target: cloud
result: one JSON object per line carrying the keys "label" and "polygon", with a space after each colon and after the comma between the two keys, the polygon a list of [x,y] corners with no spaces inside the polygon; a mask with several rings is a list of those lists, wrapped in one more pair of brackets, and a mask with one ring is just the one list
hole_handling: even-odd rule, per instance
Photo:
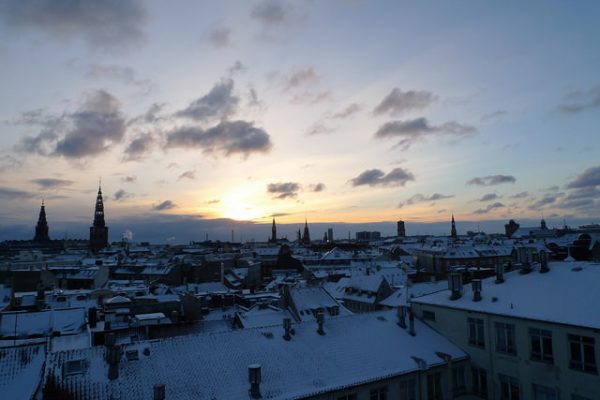
{"label": "cloud", "polygon": [[128,85],[137,87],[145,94],[149,93],[153,87],[153,83],[148,79],[140,79],[134,69],[129,67],[123,67],[115,65],[111,65],[91,64],[86,73],[86,77],[94,79],[109,79]]}
{"label": "cloud", "polygon": [[274,218],[277,217],[281,217],[291,215],[293,214],[287,213],[274,213],[269,216]]}
{"label": "cloud", "polygon": [[14,170],[22,166],[23,162],[19,159],[18,159],[13,156],[8,154],[3,154],[5,155],[0,155],[0,172],[5,172],[10,170]]}
{"label": "cloud", "polygon": [[438,99],[438,97],[432,93],[427,91],[414,91],[412,90],[404,92],[398,88],[394,88],[373,110],[373,115],[378,115],[387,114],[393,116],[399,115],[411,110],[418,110],[423,109]]}
{"label": "cloud", "polygon": [[491,204],[482,209],[475,210],[473,213],[474,214],[486,214],[495,209],[502,208],[506,207],[502,204],[503,203],[497,202],[492,204]]}
{"label": "cloud", "polygon": [[577,189],[591,187],[595,187],[600,185],[600,166],[595,167],[591,167],[587,169],[582,173],[576,177],[573,181],[569,182],[566,187],[569,189]]}
{"label": "cloud", "polygon": [[25,199],[33,197],[33,194],[29,192],[5,187],[0,187],[0,198],[5,199],[11,200],[20,199]]}
{"label": "cloud", "polygon": [[309,187],[310,191],[315,192],[322,192],[326,187],[324,183],[319,183],[315,184],[311,184]]}
{"label": "cloud", "polygon": [[250,14],[250,17],[260,22],[263,26],[263,28],[268,29],[277,26],[282,25],[288,16],[291,9],[289,6],[280,1],[272,0],[263,0],[256,5],[252,10]]}
{"label": "cloud", "polygon": [[472,134],[476,132],[476,128],[469,125],[459,123],[455,121],[450,121],[438,126],[434,126],[430,125],[426,118],[421,117],[416,119],[408,120],[401,120],[391,121],[384,124],[375,132],[375,137],[380,139],[391,138],[396,138],[400,139],[397,145],[406,150],[413,144],[428,137],[436,135],[444,135],[458,137],[464,137]]}
{"label": "cloud", "polygon": [[438,193],[435,193],[430,196],[426,196],[422,194],[418,193],[408,199],[404,202],[399,203],[398,207],[400,208],[406,205],[411,205],[419,203],[427,202],[431,202],[446,199],[455,197],[452,195],[446,195]]}
{"label": "cloud", "polygon": [[551,204],[555,203],[557,199],[557,196],[551,195],[546,195],[541,199],[536,201],[530,205],[529,204],[528,209],[533,210],[539,210],[545,206]]}
{"label": "cloud", "polygon": [[513,199],[518,199],[525,198],[530,194],[526,191],[524,191],[510,196],[509,197]]}
{"label": "cloud", "polygon": [[335,131],[335,128],[330,127],[321,122],[318,122],[314,124],[307,130],[306,135],[312,136],[313,135],[329,134]]}
{"label": "cloud", "polygon": [[59,179],[53,178],[41,178],[37,179],[33,179],[29,181],[38,185],[43,189],[56,189],[58,188],[72,185],[74,182],[70,180]]}
{"label": "cloud", "polygon": [[357,103],[351,103],[345,108],[344,109],[333,114],[331,118],[334,119],[345,119],[349,118],[357,113],[362,110],[362,106]]}
{"label": "cloud", "polygon": [[204,203],[211,205],[214,204],[216,204],[220,203],[220,199],[211,199],[213,200],[209,200]]}
{"label": "cloud", "polygon": [[476,177],[466,182],[467,185],[484,186],[490,186],[497,185],[505,183],[515,183],[517,179],[513,176],[507,175],[489,175],[491,176],[480,177]]}
{"label": "cloud", "polygon": [[133,183],[137,181],[137,177],[132,175],[133,176],[126,176],[121,178],[121,181],[125,183]]}
{"label": "cloud", "polygon": [[0,8],[0,18],[4,20],[5,26],[17,30],[28,30],[52,36],[58,39],[82,39],[94,47],[106,50],[116,50],[129,48],[141,42],[144,37],[142,25],[145,20],[146,13],[141,3],[135,0],[117,0],[95,1],[73,0],[20,0],[18,1],[4,2]]}
{"label": "cloud", "polygon": [[194,170],[188,170],[179,175],[178,179],[180,180],[183,179],[188,179],[192,180],[196,179],[195,172]]}
{"label": "cloud", "polygon": [[131,141],[127,147],[124,152],[125,153],[124,160],[128,161],[141,160],[144,156],[144,155],[150,151],[155,143],[155,139],[152,134],[141,134]]}
{"label": "cloud", "polygon": [[490,193],[484,195],[476,201],[485,202],[486,202],[498,199],[500,196],[494,193]]}
{"label": "cloud", "polygon": [[374,169],[366,170],[356,177],[350,180],[350,181],[354,187],[363,185],[374,186],[403,186],[410,181],[414,181],[414,175],[409,171],[399,167],[394,169],[387,174],[378,169]]}
{"label": "cloud", "polygon": [[277,199],[296,198],[300,189],[299,183],[293,182],[281,182],[279,183],[271,183],[267,185],[267,192],[273,195],[273,198]]}
{"label": "cloud", "polygon": [[587,90],[570,92],[563,97],[563,102],[558,106],[558,110],[562,113],[569,114],[579,113],[597,108],[600,108],[600,86],[596,86]]}
{"label": "cloud", "polygon": [[241,61],[237,60],[236,60],[232,66],[228,68],[228,71],[230,75],[233,75],[237,73],[245,72],[247,69],[247,68]]}
{"label": "cloud", "polygon": [[229,156],[235,154],[240,154],[245,157],[255,153],[266,153],[271,149],[272,145],[269,134],[261,128],[255,127],[251,122],[241,121],[223,121],[216,126],[205,130],[198,127],[187,127],[177,128],[168,134],[166,148],[197,148],[206,153],[219,153]]}
{"label": "cloud", "polygon": [[481,117],[481,121],[483,122],[487,122],[491,120],[495,120],[504,116],[508,115],[508,111],[504,110],[500,109],[502,110],[497,110],[493,112],[486,114]]}
{"label": "cloud", "polygon": [[122,189],[119,189],[119,190],[115,192],[112,199],[118,202],[126,200],[128,198],[132,197],[132,194],[129,193]]}
{"label": "cloud", "polygon": [[292,97],[291,102],[295,104],[303,104],[314,105],[319,103],[328,101],[332,101],[333,99],[332,95],[330,91],[315,92],[305,91],[297,94]]}
{"label": "cloud", "polygon": [[152,210],[157,211],[162,211],[172,209],[176,207],[178,207],[170,200],[165,200],[165,201],[152,205]]}
{"label": "cloud", "polygon": [[231,30],[228,28],[216,28],[209,32],[207,36],[207,41],[213,48],[217,49],[221,49],[229,47],[232,44],[231,39]]}
{"label": "cloud", "polygon": [[234,81],[231,79],[225,79],[218,83],[205,95],[195,100],[186,108],[177,112],[176,116],[189,118],[198,121],[205,121],[213,119],[220,119],[228,117],[236,113],[239,102],[239,98],[233,95]]}
{"label": "cloud", "polygon": [[290,75],[286,78],[284,86],[284,91],[292,90],[297,88],[315,84],[320,80],[320,76],[316,72],[313,67],[307,67],[294,70]]}

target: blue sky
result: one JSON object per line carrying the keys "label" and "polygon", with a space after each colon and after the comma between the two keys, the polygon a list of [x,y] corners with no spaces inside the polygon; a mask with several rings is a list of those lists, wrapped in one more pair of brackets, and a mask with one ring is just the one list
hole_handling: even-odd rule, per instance
{"label": "blue sky", "polygon": [[505,2],[303,1],[143,2],[133,1],[75,2],[23,0],[0,4],[0,82],[4,96],[0,96],[0,220],[3,230],[33,224],[41,198],[46,199],[51,224],[90,224],[98,178],[102,177],[108,215],[116,223],[164,218],[221,219],[267,222],[274,214],[281,223],[297,224],[303,221],[365,223],[404,219],[413,223],[447,221],[452,211],[459,219],[473,221],[541,218],[562,223],[563,218],[597,223],[600,194],[599,132],[600,114],[600,4],[590,1]]}

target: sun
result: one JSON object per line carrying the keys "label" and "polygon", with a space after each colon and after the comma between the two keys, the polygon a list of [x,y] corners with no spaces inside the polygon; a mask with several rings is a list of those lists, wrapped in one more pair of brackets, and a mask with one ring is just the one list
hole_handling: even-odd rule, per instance
{"label": "sun", "polygon": [[246,187],[238,188],[231,191],[222,199],[221,206],[221,217],[237,220],[254,220],[262,218],[268,214],[266,207],[256,203],[256,201],[259,197],[256,193],[256,188],[247,186]]}

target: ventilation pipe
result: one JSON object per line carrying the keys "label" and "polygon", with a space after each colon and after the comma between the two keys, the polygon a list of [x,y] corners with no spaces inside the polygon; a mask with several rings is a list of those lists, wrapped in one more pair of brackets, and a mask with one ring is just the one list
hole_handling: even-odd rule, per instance
{"label": "ventilation pipe", "polygon": [[409,333],[411,336],[415,336],[416,334],[415,330],[414,315],[411,308],[408,312],[409,316]]}
{"label": "ventilation pipe", "polygon": [[111,380],[117,379],[119,375],[119,368],[120,350],[119,346],[112,345],[107,348],[107,360],[109,365],[108,374],[108,378]]}
{"label": "ventilation pipe", "polygon": [[495,266],[495,271],[496,277],[495,282],[496,284],[500,284],[504,282],[504,269],[505,271],[504,265],[499,262],[497,262]]}
{"label": "ventilation pipe", "polygon": [[284,334],[283,338],[287,341],[291,340],[291,318],[287,317],[286,316],[283,320]]}
{"label": "ventilation pipe", "polygon": [[261,364],[252,364],[248,366],[250,389],[250,396],[254,399],[258,399],[262,397],[260,392],[261,374]]}
{"label": "ventilation pipe", "polygon": [[316,315],[317,323],[318,323],[318,327],[317,331],[319,335],[325,335],[325,332],[323,328],[324,324],[324,315],[323,311],[319,310]]}
{"label": "ventilation pipe", "polygon": [[540,259],[540,273],[546,273],[550,271],[549,267],[548,266],[548,254],[546,251],[542,250],[539,255]]}
{"label": "ventilation pipe", "polygon": [[531,252],[529,248],[524,247],[520,247],[518,251],[518,255],[520,260],[521,266],[520,274],[527,274],[532,271],[531,270]]}
{"label": "ventilation pipe", "polygon": [[165,384],[155,384],[153,387],[153,400],[165,400],[166,396]]}
{"label": "ventilation pipe", "polygon": [[473,279],[475,280],[472,280],[473,302],[477,302],[482,300],[481,293],[482,287],[482,283],[480,279]]}
{"label": "ventilation pipe", "polygon": [[398,321],[398,325],[403,329],[406,329],[406,307],[404,306],[399,306],[397,310]]}
{"label": "ventilation pipe", "polygon": [[462,286],[463,288],[462,279],[462,275],[459,273],[451,273],[448,278],[448,284],[449,288],[451,291],[451,295],[450,299],[455,300],[459,299],[462,295]]}

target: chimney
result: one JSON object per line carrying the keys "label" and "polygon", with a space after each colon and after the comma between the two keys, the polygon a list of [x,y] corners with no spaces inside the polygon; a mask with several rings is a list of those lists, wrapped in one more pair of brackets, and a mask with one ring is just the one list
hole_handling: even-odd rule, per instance
{"label": "chimney", "polygon": [[284,334],[283,338],[287,341],[291,340],[291,318],[287,317],[286,316],[283,320]]}
{"label": "chimney", "polygon": [[404,306],[399,306],[397,310],[398,320],[398,324],[401,328],[406,329],[406,307]]}
{"label": "chimney", "polygon": [[531,252],[529,248],[524,247],[520,247],[518,250],[518,257],[521,264],[521,268],[520,273],[523,274],[527,274],[532,271],[531,270]]}
{"label": "chimney", "polygon": [[116,341],[116,337],[114,333],[109,333],[105,335],[105,346],[108,347],[115,346]]}
{"label": "chimney", "polygon": [[504,265],[499,262],[497,262],[495,266],[495,270],[496,276],[495,282],[496,284],[500,284],[504,282]]}
{"label": "chimney", "polygon": [[117,379],[119,375],[119,366],[120,350],[119,346],[112,345],[107,348],[107,359],[109,366],[108,374],[108,378],[111,380]]}
{"label": "chimney", "polygon": [[95,307],[93,307],[88,309],[88,323],[90,328],[95,328],[97,323],[97,311]]}
{"label": "chimney", "polygon": [[455,300],[459,299],[462,295],[462,286],[463,288],[462,279],[462,275],[459,273],[451,273],[448,278],[448,284],[449,288],[451,291],[451,295],[450,299]]}
{"label": "chimney", "polygon": [[481,293],[482,287],[482,283],[480,279],[473,279],[472,281],[473,301],[477,302],[482,300]]}
{"label": "chimney", "polygon": [[540,273],[546,273],[550,271],[548,267],[548,254],[546,251],[542,250],[539,255],[540,259]]}
{"label": "chimney", "polygon": [[319,335],[325,335],[325,331],[323,330],[324,320],[324,314],[322,310],[319,310],[316,315],[318,326],[317,333],[318,331]]}
{"label": "chimney", "polygon": [[414,315],[411,308],[408,312],[409,316],[409,334],[412,336],[416,336],[414,321]]}
{"label": "chimney", "polygon": [[155,384],[153,387],[153,400],[165,400],[166,396],[165,384]]}
{"label": "chimney", "polygon": [[253,399],[258,399],[262,397],[260,392],[261,374],[261,364],[252,364],[248,366],[250,389],[250,394]]}

